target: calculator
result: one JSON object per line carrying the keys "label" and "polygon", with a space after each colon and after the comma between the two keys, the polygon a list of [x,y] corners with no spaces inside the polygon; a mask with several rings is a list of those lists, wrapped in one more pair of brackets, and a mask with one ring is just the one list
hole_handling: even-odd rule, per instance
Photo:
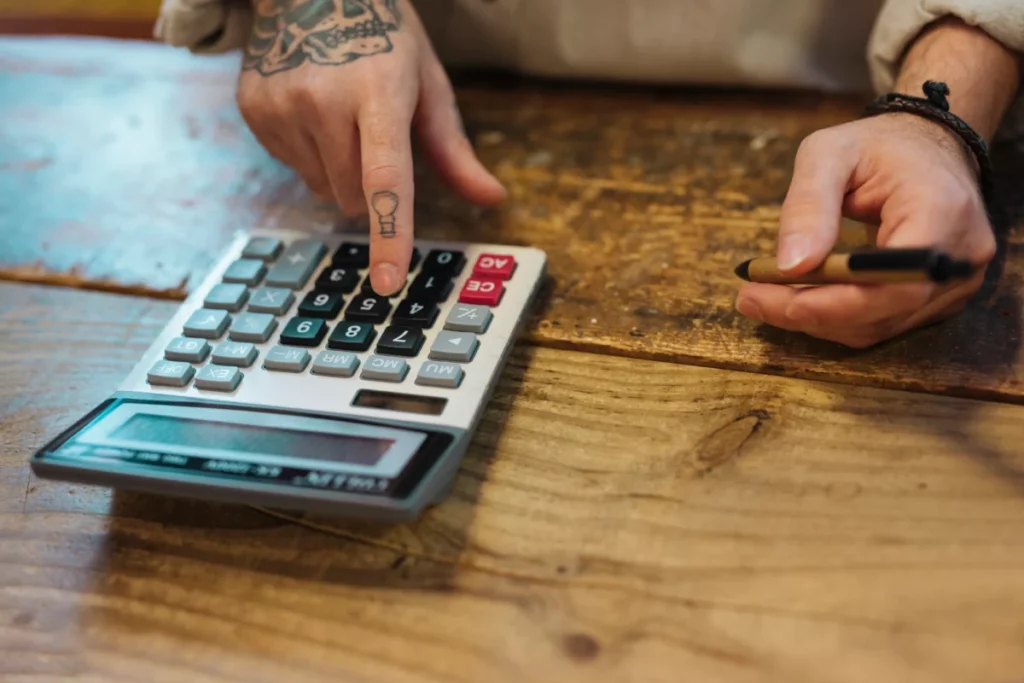
{"label": "calculator", "polygon": [[32,456],[31,468],[40,477],[171,495],[321,512],[339,516],[398,522],[414,519],[428,506],[444,500],[496,382],[545,278],[546,255],[534,248],[482,244],[416,241],[407,280],[397,295],[376,295],[369,281],[369,246],[365,237],[260,230],[238,235],[204,280],[185,301],[122,384],[108,399]]}

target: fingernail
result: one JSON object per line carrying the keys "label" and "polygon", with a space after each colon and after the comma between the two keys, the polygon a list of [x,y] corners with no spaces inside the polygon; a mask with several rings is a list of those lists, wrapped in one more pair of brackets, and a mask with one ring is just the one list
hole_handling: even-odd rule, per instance
{"label": "fingernail", "polygon": [[371,277],[371,281],[374,291],[382,295],[389,295],[394,293],[398,289],[399,280],[397,268],[393,264],[387,263],[381,263],[374,267]]}
{"label": "fingernail", "polygon": [[745,298],[737,298],[736,307],[739,312],[745,316],[752,319],[763,322],[763,316],[759,307],[752,300]]}
{"label": "fingernail", "polygon": [[810,240],[805,235],[792,235],[782,238],[780,243],[777,262],[779,269],[784,270],[788,270],[797,266],[810,256],[811,246]]}

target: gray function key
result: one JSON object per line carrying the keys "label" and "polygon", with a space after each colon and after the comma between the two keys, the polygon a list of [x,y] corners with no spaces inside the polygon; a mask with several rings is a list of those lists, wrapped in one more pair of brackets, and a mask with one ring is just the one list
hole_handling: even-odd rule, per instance
{"label": "gray function key", "polygon": [[248,290],[244,284],[222,284],[214,285],[204,300],[204,306],[208,308],[215,309],[225,310],[233,312],[240,310],[249,298],[249,294]]}
{"label": "gray function key", "polygon": [[489,308],[485,306],[475,305],[457,304],[452,308],[445,321],[444,329],[448,330],[481,334],[486,331],[493,316]]}
{"label": "gray function key", "polygon": [[479,344],[476,336],[470,333],[442,331],[437,336],[427,356],[432,360],[443,360],[459,362],[468,362],[472,360]]}
{"label": "gray function key", "polygon": [[256,237],[249,240],[242,253],[242,258],[249,259],[255,259],[267,262],[272,261],[277,258],[283,248],[281,240],[274,238]]}
{"label": "gray function key", "polygon": [[230,326],[228,335],[230,340],[237,341],[254,342],[261,343],[267,341],[277,327],[277,322],[273,315],[266,313],[243,313],[236,316],[234,321]]}
{"label": "gray function key", "polygon": [[414,383],[420,385],[448,388],[457,388],[463,379],[464,371],[460,366],[453,363],[431,361],[423,364]]}
{"label": "gray function key", "polygon": [[247,367],[251,366],[258,356],[258,351],[253,344],[241,342],[223,342],[214,347],[211,359],[211,362],[216,364],[243,367]]}
{"label": "gray function key", "polygon": [[268,370],[299,373],[303,371],[308,364],[310,359],[310,355],[305,349],[281,346],[274,346],[268,351],[263,363],[263,367]]}
{"label": "gray function key", "polygon": [[165,359],[175,361],[183,361],[189,363],[202,363],[210,353],[210,344],[203,339],[194,339],[183,337],[176,337],[169,344],[165,350]]}
{"label": "gray function key", "polygon": [[200,389],[229,392],[236,389],[242,378],[242,372],[236,367],[223,366],[208,364],[200,369],[196,376],[195,386]]}
{"label": "gray function key", "polygon": [[403,381],[408,371],[408,365],[404,359],[373,354],[368,359],[360,376],[363,379],[397,382]]}
{"label": "gray function key", "polygon": [[359,361],[354,353],[325,350],[319,353],[310,371],[315,374],[327,375],[341,377],[352,377],[359,365]]}
{"label": "gray function key", "polygon": [[323,242],[309,239],[295,241],[285,249],[276,263],[271,267],[266,279],[268,285],[293,289],[300,289],[305,286],[313,272],[319,265],[327,249]]}
{"label": "gray function key", "polygon": [[230,323],[230,318],[226,311],[201,308],[193,313],[185,323],[184,328],[184,336],[216,339],[222,335]]}
{"label": "gray function key", "polygon": [[256,285],[262,280],[267,271],[266,267],[262,261],[254,259],[238,259],[226,269],[222,278],[224,282],[231,283],[238,283],[251,286]]}
{"label": "gray function key", "polygon": [[277,287],[264,287],[254,291],[247,309],[252,312],[267,313],[278,315],[285,315],[295,301],[295,297],[290,289]]}
{"label": "gray function key", "polygon": [[195,370],[188,362],[169,361],[165,360],[157,362],[147,373],[147,379],[150,384],[155,385],[178,387],[185,387],[195,374]]}

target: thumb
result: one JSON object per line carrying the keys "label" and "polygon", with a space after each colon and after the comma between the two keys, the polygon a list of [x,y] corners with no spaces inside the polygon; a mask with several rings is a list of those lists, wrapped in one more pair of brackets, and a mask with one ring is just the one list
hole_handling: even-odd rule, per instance
{"label": "thumb", "polygon": [[831,251],[838,237],[844,199],[858,160],[855,145],[850,145],[845,132],[830,130],[816,132],[806,138],[797,152],[790,186],[781,209],[777,261],[780,270],[794,274],[802,274],[818,266]]}
{"label": "thumb", "polygon": [[463,130],[453,90],[443,69],[438,63],[426,68],[416,117],[418,132],[426,150],[435,167],[451,187],[471,201],[485,206],[501,202],[505,196],[505,188],[480,162]]}

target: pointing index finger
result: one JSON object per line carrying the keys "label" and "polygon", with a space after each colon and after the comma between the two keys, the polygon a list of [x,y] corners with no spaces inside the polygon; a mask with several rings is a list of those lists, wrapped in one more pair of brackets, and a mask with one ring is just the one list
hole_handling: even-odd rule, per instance
{"label": "pointing index finger", "polygon": [[413,219],[414,185],[409,123],[394,117],[378,118],[365,116],[360,122],[363,189],[369,210],[370,224],[370,277],[374,291],[385,296],[394,294],[401,289],[406,279],[413,246]]}

